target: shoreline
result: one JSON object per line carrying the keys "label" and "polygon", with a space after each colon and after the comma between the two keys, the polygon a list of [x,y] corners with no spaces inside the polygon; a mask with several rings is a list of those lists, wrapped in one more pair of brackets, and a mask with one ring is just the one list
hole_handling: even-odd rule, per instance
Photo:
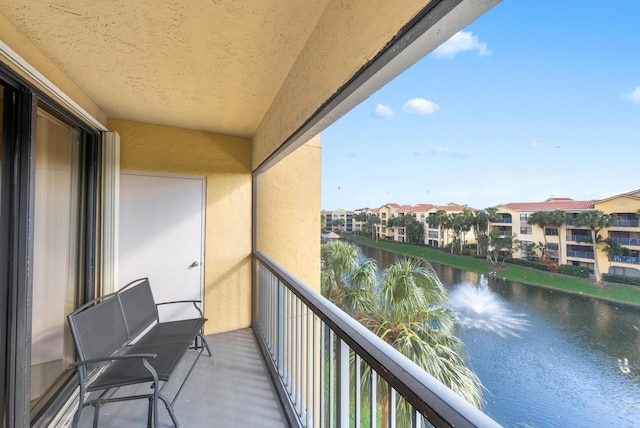
{"label": "shoreline", "polygon": [[[609,283],[608,287],[601,288],[593,286],[589,279],[581,278],[539,270],[517,265],[505,264],[505,269],[498,271],[497,275],[491,275],[495,278],[500,278],[546,289],[608,301],[614,303],[640,307],[640,287],[625,284]],[[439,249],[389,241],[376,241],[360,235],[348,235],[344,234],[342,239],[407,256],[421,257],[428,261],[489,276],[491,271],[489,262],[484,259],[476,259],[466,256],[454,255],[440,252]],[[429,257],[430,253],[438,257]]]}

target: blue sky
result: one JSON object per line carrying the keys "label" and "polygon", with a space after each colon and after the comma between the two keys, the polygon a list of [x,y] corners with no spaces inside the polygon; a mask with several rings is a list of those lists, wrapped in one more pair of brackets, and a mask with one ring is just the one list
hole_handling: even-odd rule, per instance
{"label": "blue sky", "polygon": [[322,132],[322,208],[327,210],[377,207],[390,202],[402,204],[429,203],[443,205],[452,202],[483,208],[511,202],[540,201],[552,197],[570,197],[576,200],[604,198],[640,188],[640,0],[504,0],[438,49],[421,60]]}

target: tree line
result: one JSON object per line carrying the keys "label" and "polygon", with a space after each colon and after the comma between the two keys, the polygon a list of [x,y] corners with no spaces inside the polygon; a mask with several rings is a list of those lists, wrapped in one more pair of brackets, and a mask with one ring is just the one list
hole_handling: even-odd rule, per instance
{"label": "tree line", "polygon": [[[467,232],[473,231],[476,238],[476,256],[484,256],[494,264],[498,264],[500,260],[511,257],[516,250],[520,249],[524,252],[526,260],[550,262],[546,228],[560,228],[564,225],[569,225],[590,230],[590,237],[581,238],[578,242],[591,244],[594,257],[598,254],[598,245],[603,244],[603,250],[610,257],[627,255],[628,249],[619,245],[613,239],[602,237],[601,232],[612,225],[612,219],[610,215],[598,210],[586,210],[575,213],[569,213],[563,210],[537,211],[528,216],[527,224],[542,228],[544,242],[520,244],[515,233],[505,233],[504,229],[489,226],[502,219],[496,207],[491,207],[481,210],[473,210],[466,208],[457,213],[449,213],[442,209],[428,215],[424,222],[419,221],[411,214],[388,218],[385,227],[405,227],[405,242],[420,245],[425,244],[425,224],[436,225],[438,232],[438,247],[444,248],[444,233],[448,231],[452,234],[451,244],[446,247],[451,253],[464,254]],[[378,215],[362,211],[354,213],[353,220],[363,223],[363,232],[370,235],[372,239],[376,239],[376,226],[382,223]],[[597,283],[601,282],[602,276],[596,260],[594,259],[594,276]],[[332,225],[339,227],[344,226],[344,219],[334,219]],[[558,235],[558,246],[562,249],[562,236]]]}

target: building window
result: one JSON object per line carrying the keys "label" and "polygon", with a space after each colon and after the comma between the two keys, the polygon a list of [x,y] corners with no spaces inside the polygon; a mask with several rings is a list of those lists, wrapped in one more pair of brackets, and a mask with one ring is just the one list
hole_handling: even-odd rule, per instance
{"label": "building window", "polygon": [[530,214],[520,214],[520,221],[523,222],[528,222],[528,217],[529,219]]}
{"label": "building window", "polygon": [[548,227],[544,229],[544,234],[550,236],[558,236],[558,228]]}
{"label": "building window", "polygon": [[520,234],[527,235],[533,234],[532,233],[532,227],[521,227],[520,230]]}
{"label": "building window", "polygon": [[547,250],[553,251],[557,251],[559,248],[559,244],[557,243],[547,243],[546,246]]}
{"label": "building window", "polygon": [[35,406],[67,371],[74,358],[74,350],[71,336],[65,325],[65,316],[74,310],[80,300],[81,253],[81,242],[83,218],[81,211],[81,150],[80,131],[75,127],[40,109],[37,116],[34,224],[31,359],[31,373],[30,402]]}

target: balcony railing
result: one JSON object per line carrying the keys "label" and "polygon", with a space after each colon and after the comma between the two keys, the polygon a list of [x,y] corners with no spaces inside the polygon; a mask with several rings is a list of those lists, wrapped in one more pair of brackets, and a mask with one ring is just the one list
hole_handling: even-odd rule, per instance
{"label": "balcony railing", "polygon": [[613,237],[615,238],[611,238],[611,240],[620,245],[640,245],[640,239],[636,238],[621,238]]}
{"label": "balcony railing", "polygon": [[594,259],[594,253],[592,252],[578,251],[567,251],[567,257],[581,258],[586,259]]}
{"label": "balcony railing", "polygon": [[591,236],[589,235],[570,235],[568,239],[569,241],[578,242],[591,242]]}
{"label": "balcony railing", "polygon": [[621,219],[612,219],[612,226],[619,227],[639,227],[639,220]]}
{"label": "balcony railing", "polygon": [[639,257],[627,256],[613,256],[609,258],[609,261],[621,263],[632,264],[640,264],[640,259]]}
{"label": "balcony railing", "polygon": [[254,255],[255,266],[254,315],[254,330],[291,421],[301,427],[338,427],[359,426],[362,420],[369,426],[376,426],[381,394],[388,404],[388,427],[394,427],[399,423],[412,427],[500,427],[497,423],[456,394],[326,299],[293,277],[266,256],[260,253]]}

